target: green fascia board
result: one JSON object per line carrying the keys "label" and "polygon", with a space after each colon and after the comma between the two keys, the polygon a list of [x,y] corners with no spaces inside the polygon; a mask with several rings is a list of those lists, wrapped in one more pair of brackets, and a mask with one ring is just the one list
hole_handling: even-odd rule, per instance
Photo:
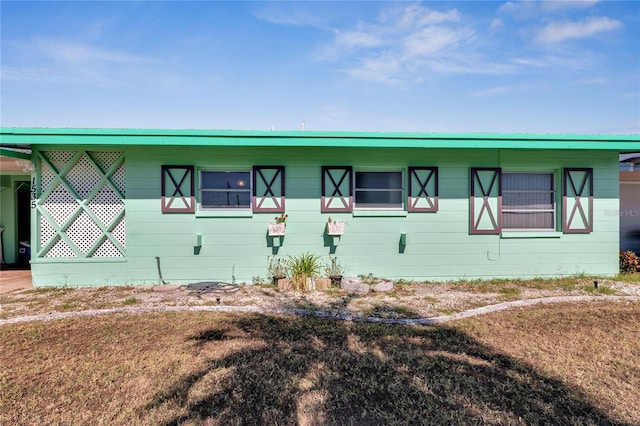
{"label": "green fascia board", "polygon": [[8,157],[12,158],[25,159],[30,160],[31,158],[31,154],[26,153],[12,150],[3,148],[0,148],[0,156]]}
{"label": "green fascia board", "polygon": [[479,133],[433,133],[353,132],[277,131],[213,130],[122,129],[34,128],[0,128],[0,144],[35,145],[82,145],[183,146],[235,146],[258,147],[349,147],[376,148],[512,149],[591,150],[603,150],[623,152],[640,152],[640,135],[514,134]]}

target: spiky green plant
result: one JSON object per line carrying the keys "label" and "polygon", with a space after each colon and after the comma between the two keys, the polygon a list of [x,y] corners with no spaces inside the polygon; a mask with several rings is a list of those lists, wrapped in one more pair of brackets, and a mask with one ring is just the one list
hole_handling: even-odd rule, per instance
{"label": "spiky green plant", "polygon": [[319,276],[321,266],[319,262],[320,257],[316,255],[307,252],[297,256],[289,256],[287,263],[293,285],[295,289],[300,290],[304,289],[307,278],[314,278]]}

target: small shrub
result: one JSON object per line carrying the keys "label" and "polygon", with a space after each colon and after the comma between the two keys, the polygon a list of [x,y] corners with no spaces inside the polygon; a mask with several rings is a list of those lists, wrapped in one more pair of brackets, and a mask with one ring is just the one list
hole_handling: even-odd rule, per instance
{"label": "small shrub", "polygon": [[345,271],[345,267],[339,262],[337,257],[333,256],[329,256],[330,262],[324,266],[324,271],[326,276],[330,278],[333,277],[343,276]]}
{"label": "small shrub", "polygon": [[639,260],[636,254],[630,250],[625,251],[619,251],[619,268],[621,273],[626,274],[632,273],[636,271],[639,264]]}
{"label": "small shrub", "polygon": [[139,301],[137,298],[133,297],[129,297],[123,301],[123,305],[127,305],[126,306],[137,304]]}
{"label": "small shrub", "polygon": [[290,256],[286,263],[291,276],[293,287],[299,290],[304,290],[307,278],[313,278],[318,277],[321,266],[319,262],[319,256],[306,252],[297,257]]}
{"label": "small shrub", "polygon": [[358,277],[363,283],[371,285],[379,282],[379,279],[375,277],[372,273],[367,273],[369,274],[359,274]]}
{"label": "small shrub", "polygon": [[267,280],[274,280],[274,284],[277,284],[277,279],[283,278],[287,277],[289,273],[289,269],[286,261],[283,261],[275,256],[268,257],[267,276]]}
{"label": "small shrub", "polygon": [[252,284],[257,285],[271,285],[272,283],[264,278],[259,276],[253,276],[252,279]]}

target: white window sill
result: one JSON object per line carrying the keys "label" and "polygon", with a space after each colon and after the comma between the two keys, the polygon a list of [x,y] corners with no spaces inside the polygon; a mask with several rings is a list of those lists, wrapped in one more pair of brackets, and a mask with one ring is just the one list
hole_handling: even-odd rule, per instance
{"label": "white window sill", "polygon": [[560,231],[542,230],[538,231],[532,230],[503,230],[501,233],[501,238],[509,239],[516,238],[559,238],[564,234]]}
{"label": "white window sill", "polygon": [[357,216],[364,217],[407,217],[407,210],[358,210],[354,209],[352,213],[353,217],[359,217]]}
{"label": "white window sill", "polygon": [[241,218],[249,217],[253,217],[253,210],[196,210],[196,218],[203,217],[203,218],[210,217],[243,217]]}

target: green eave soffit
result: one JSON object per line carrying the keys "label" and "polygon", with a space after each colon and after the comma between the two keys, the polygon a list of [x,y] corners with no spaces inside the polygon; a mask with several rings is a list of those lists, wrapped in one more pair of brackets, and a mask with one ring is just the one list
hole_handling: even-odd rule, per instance
{"label": "green eave soffit", "polygon": [[31,158],[31,153],[25,152],[23,152],[27,150],[17,150],[10,148],[0,148],[0,156],[13,158],[20,159],[25,159],[30,160]]}
{"label": "green eave soffit", "polygon": [[623,152],[640,152],[640,135],[550,134],[451,133],[356,132],[276,131],[214,130],[115,129],[47,128],[0,128],[0,145],[108,145],[191,146],[304,147],[406,148],[510,149],[605,150]]}

